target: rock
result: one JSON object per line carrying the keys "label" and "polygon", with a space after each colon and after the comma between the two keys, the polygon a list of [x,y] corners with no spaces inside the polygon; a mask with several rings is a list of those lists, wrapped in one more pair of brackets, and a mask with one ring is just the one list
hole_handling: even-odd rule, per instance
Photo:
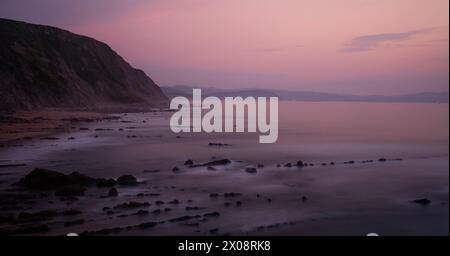
{"label": "rock", "polygon": [[217,193],[210,193],[209,197],[211,198],[215,198],[219,197],[219,194]]}
{"label": "rock", "polygon": [[385,162],[388,160],[385,158],[381,158],[377,161],[381,162]]}
{"label": "rock", "polygon": [[257,169],[255,168],[247,168],[244,170],[248,173],[253,174],[257,173]]}
{"label": "rock", "polygon": [[177,167],[174,167],[172,170],[172,172],[178,172],[181,170]]}
{"label": "rock", "polygon": [[83,219],[79,219],[77,220],[69,221],[64,223],[64,227],[69,227],[77,225],[81,225],[84,224],[85,221]]}
{"label": "rock", "polygon": [[334,166],[336,164],[334,162],[330,162],[330,165]]}
{"label": "rock", "polygon": [[186,161],[185,161],[184,165],[189,166],[189,165],[193,165],[194,164],[193,160],[189,159]]}
{"label": "rock", "polygon": [[305,196],[302,196],[302,201],[305,202],[309,199]]}
{"label": "rock", "polygon": [[147,222],[145,223],[139,224],[138,227],[144,229],[155,227],[157,224],[157,222]]}
{"label": "rock", "polygon": [[153,170],[145,170],[142,172],[147,173],[158,173],[161,171],[157,169]]}
{"label": "rock", "polygon": [[130,175],[122,175],[124,176],[120,176],[117,180],[118,184],[124,186],[133,186],[138,184],[137,180],[134,176]]}
{"label": "rock", "polygon": [[151,205],[147,202],[142,203],[138,202],[131,201],[131,202],[119,204],[119,205],[114,206],[114,209],[130,209],[146,207],[147,207]]}
{"label": "rock", "polygon": [[54,210],[44,210],[46,211],[32,212],[34,213],[24,212],[20,212],[16,220],[19,224],[20,223],[37,222],[50,220],[54,218],[58,215],[58,212]]}
{"label": "rock", "polygon": [[426,198],[424,198],[420,199],[414,200],[411,202],[425,206],[429,205],[431,202],[432,201]]}
{"label": "rock", "polygon": [[219,160],[216,160],[202,164],[192,165],[190,166],[191,168],[196,167],[214,166],[227,165],[231,163],[232,162],[228,159],[223,159]]}
{"label": "rock", "polygon": [[134,213],[134,215],[148,215],[149,213],[149,211],[145,210],[141,210],[143,209],[139,210],[138,212]]}
{"label": "rock", "polygon": [[117,182],[113,179],[109,179],[101,178],[102,179],[97,179],[96,182],[96,186],[100,188],[110,187],[114,187],[115,186]]}
{"label": "rock", "polygon": [[37,168],[28,174],[17,183],[15,183],[19,185],[30,189],[39,190],[51,190],[60,188],[65,187],[71,185],[88,185],[94,183],[95,179],[79,173],[78,172],[74,172],[69,175],[66,175],[62,173],[45,169]]}
{"label": "rock", "polygon": [[220,147],[225,146],[229,146],[229,144],[219,143],[209,143],[208,146],[216,146]]}
{"label": "rock", "polygon": [[116,197],[118,196],[118,192],[116,188],[111,188],[108,193],[108,196],[111,197]]}
{"label": "rock", "polygon": [[327,163],[323,163],[320,165],[324,166],[327,166]]}
{"label": "rock", "polygon": [[86,187],[83,186],[78,184],[72,184],[74,185],[70,185],[62,187],[56,190],[55,194],[56,196],[67,197],[83,196],[85,191],[86,191]]}
{"label": "rock", "polygon": [[263,164],[259,164],[258,163],[257,168],[264,168],[264,165]]}
{"label": "rock", "polygon": [[209,166],[208,165],[207,170],[212,171],[216,171],[217,169],[211,166]]}
{"label": "rock", "polygon": [[236,204],[236,206],[241,206],[242,204],[242,202],[241,201],[237,201]]}
{"label": "rock", "polygon": [[299,160],[297,163],[297,167],[303,167],[306,165],[302,162],[304,161]]}
{"label": "rock", "polygon": [[283,166],[288,167],[290,167],[288,168],[292,167],[292,164],[291,163],[288,163]]}
{"label": "rock", "polygon": [[344,164],[355,164],[355,161],[351,160],[351,161],[344,162]]}
{"label": "rock", "polygon": [[206,213],[202,216],[205,217],[219,217],[220,215],[220,213],[218,212],[213,212],[209,213]]}
{"label": "rock", "polygon": [[69,137],[66,139],[71,140],[75,140],[75,137]]}
{"label": "rock", "polygon": [[228,193],[224,193],[224,197],[228,198],[231,197],[236,197],[242,195],[240,193],[230,192]]}
{"label": "rock", "polygon": [[66,210],[61,212],[61,215],[64,216],[71,216],[78,215],[82,214],[82,211],[74,209],[69,209],[71,210]]}
{"label": "rock", "polygon": [[173,200],[168,202],[168,204],[170,204],[175,205],[180,203],[179,200],[175,199]]}

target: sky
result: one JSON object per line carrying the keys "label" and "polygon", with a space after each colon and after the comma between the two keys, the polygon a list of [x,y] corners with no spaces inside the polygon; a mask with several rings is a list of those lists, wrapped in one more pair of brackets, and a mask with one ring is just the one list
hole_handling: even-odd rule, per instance
{"label": "sky", "polygon": [[449,91],[449,0],[215,0],[11,0],[0,0],[0,17],[59,27],[106,42],[136,68],[142,69],[159,85],[184,85],[226,88],[270,88],[341,93],[390,95],[431,91]]}

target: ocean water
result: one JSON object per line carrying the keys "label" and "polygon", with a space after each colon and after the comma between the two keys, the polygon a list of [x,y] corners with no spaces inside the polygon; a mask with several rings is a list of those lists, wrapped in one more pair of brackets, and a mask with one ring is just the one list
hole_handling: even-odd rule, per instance
{"label": "ocean water", "polygon": [[[85,219],[95,220],[69,229],[55,222],[50,232],[55,234],[133,225],[148,221],[162,221],[187,214],[185,207],[193,204],[200,208],[199,213],[220,211],[220,217],[197,225],[167,224],[148,230],[129,230],[123,234],[165,235],[184,234],[189,235],[208,234],[208,230],[218,228],[220,234],[243,234],[304,235],[341,234],[362,235],[373,232],[389,235],[403,234],[410,235],[423,234],[448,235],[449,115],[449,104],[360,103],[308,102],[279,102],[279,140],[273,144],[259,144],[257,133],[193,133],[173,134],[169,127],[170,112],[146,113],[123,113],[118,120],[81,124],[68,133],[54,135],[61,140],[53,141],[32,140],[21,147],[1,148],[0,160],[12,163],[22,163],[26,166],[0,170],[11,174],[0,176],[0,188],[4,190],[35,167],[47,168],[66,173],[77,171],[96,177],[116,178],[124,174],[133,174],[144,184],[131,188],[119,188],[120,197],[112,199],[98,199],[105,192],[95,188],[89,189],[86,195],[69,207],[83,209]],[[167,201],[177,199],[183,202],[169,213],[155,216],[119,218],[114,216],[105,216],[101,209],[107,205],[111,206],[132,200],[156,200],[134,197],[138,193],[156,191],[161,194],[160,200]],[[190,168],[183,165],[188,158],[199,164],[224,158],[232,160],[230,165],[216,167],[216,171],[208,171],[206,167]],[[241,192],[241,197],[211,200],[209,193]],[[315,165],[303,168],[285,167],[285,163],[295,163],[299,160]],[[432,203],[425,207],[410,202],[421,198],[429,198]],[[40,201],[32,210],[55,208]],[[246,173],[245,168],[263,165],[255,174]],[[229,144],[221,147],[207,145],[211,142]],[[111,128],[111,131],[95,131],[96,128]],[[90,131],[80,131],[79,127],[89,127]],[[174,167],[181,169],[178,173],[171,172]],[[379,162],[379,158],[387,158],[387,162]],[[235,207],[237,199],[243,204]],[[158,209],[153,204],[149,210]],[[156,169],[160,172],[145,172]],[[66,140],[73,136],[76,140]],[[355,164],[345,164],[352,160]]]}

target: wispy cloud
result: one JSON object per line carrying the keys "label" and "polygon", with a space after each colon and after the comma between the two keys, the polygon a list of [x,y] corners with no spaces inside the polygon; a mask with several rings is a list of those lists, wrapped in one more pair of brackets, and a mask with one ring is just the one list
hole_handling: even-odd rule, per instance
{"label": "wispy cloud", "polygon": [[352,39],[352,40],[345,44],[344,48],[340,50],[346,52],[359,52],[368,51],[379,47],[382,43],[387,42],[395,42],[407,40],[419,34],[422,34],[430,32],[434,29],[429,27],[428,29],[424,29],[405,32],[397,33],[389,33],[368,35],[356,37]]}

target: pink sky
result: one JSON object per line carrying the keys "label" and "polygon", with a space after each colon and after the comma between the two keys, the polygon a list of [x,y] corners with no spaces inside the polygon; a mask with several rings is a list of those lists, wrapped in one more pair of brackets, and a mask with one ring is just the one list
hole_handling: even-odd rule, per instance
{"label": "pink sky", "polygon": [[7,0],[6,7],[0,13],[3,17],[53,25],[96,38],[107,43],[136,67],[141,68],[160,85],[174,85],[179,84],[220,87],[264,87],[365,94],[393,94],[426,91],[448,91],[449,41],[449,0],[312,0],[308,1],[290,0],[203,0],[141,1],[97,0],[89,4],[84,1],[67,1],[45,0],[32,2]]}

